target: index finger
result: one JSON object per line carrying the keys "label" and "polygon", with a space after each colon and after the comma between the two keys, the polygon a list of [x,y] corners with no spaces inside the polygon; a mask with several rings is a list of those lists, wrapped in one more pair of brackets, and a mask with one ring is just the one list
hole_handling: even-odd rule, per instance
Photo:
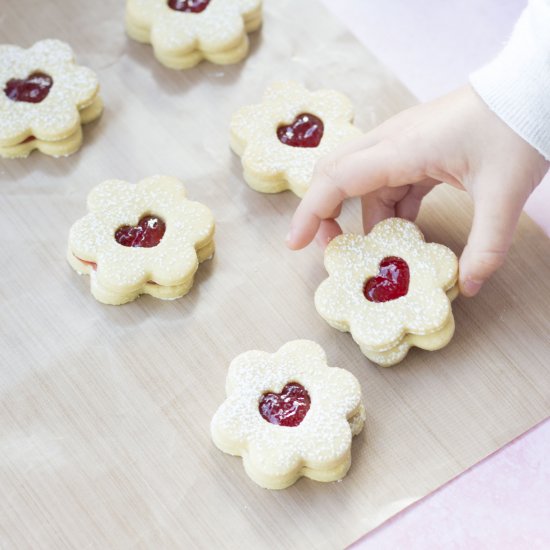
{"label": "index finger", "polygon": [[388,140],[384,140],[369,148],[351,153],[340,158],[329,158],[318,163],[309,189],[297,209],[293,217],[287,243],[290,248],[295,249],[303,248],[313,240],[322,220],[330,218],[332,214],[346,198],[364,195],[385,186],[397,186],[415,182],[423,178],[423,168],[417,156],[408,151],[400,151],[395,142]]}

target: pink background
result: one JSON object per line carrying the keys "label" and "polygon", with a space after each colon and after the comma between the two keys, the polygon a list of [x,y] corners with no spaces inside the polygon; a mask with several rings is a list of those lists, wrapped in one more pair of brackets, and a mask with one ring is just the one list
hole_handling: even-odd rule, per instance
{"label": "pink background", "polygon": [[[476,550],[484,548],[515,549],[550,548],[550,421],[547,420],[415,505],[410,507],[355,544],[354,550],[405,548],[409,550],[435,548]],[[337,17],[423,101],[428,101],[465,83],[469,73],[490,60],[500,49],[512,30],[515,21],[527,3],[523,0],[393,0],[387,3],[376,0],[321,0]],[[548,175],[527,204],[526,211],[550,234],[550,178]]]}

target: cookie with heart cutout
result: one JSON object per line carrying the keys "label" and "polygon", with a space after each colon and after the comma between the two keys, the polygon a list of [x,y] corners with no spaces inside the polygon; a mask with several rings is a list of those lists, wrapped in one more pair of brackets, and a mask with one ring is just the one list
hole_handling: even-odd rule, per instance
{"label": "cookie with heart cutout", "polygon": [[353,108],[349,99],[341,93],[331,90],[309,91],[299,83],[289,81],[274,83],[268,88],[261,103],[241,108],[233,115],[230,129],[231,147],[235,153],[241,157],[244,179],[254,190],[266,193],[276,193],[289,189],[301,198],[308,189],[316,162],[342,143],[360,135],[361,131],[353,125]]}
{"label": "cookie with heart cutout", "polygon": [[350,467],[352,437],[362,430],[366,415],[362,402],[360,385],[354,376],[346,370],[328,366],[326,356],[322,348],[313,341],[297,340],[288,343],[272,354],[260,351],[251,351],[241,354],[231,362],[226,381],[227,400],[218,408],[211,422],[211,435],[216,446],[226,453],[242,457],[245,470],[252,480],[264,488],[283,489],[293,484],[302,476],[325,482],[343,479]]}
{"label": "cookie with heart cutout", "polygon": [[367,236],[344,234],[333,239],[325,251],[325,266],[330,276],[318,288],[315,295],[316,310],[333,328],[350,333],[368,359],[382,366],[391,366],[403,360],[412,345],[429,351],[439,349],[450,343],[455,328],[451,302],[458,294],[458,262],[454,253],[443,245],[425,242],[423,235],[414,223],[398,218],[391,218],[378,223]]}
{"label": "cookie with heart cutout", "polygon": [[106,304],[119,305],[133,300],[143,293],[165,300],[180,298],[190,290],[199,264],[214,255],[214,221],[210,210],[202,204],[187,199],[183,184],[175,178],[164,176],[154,176],[133,184],[118,180],[109,180],[96,186],[88,195],[88,214],[76,222],[70,230],[67,257],[70,264],[78,273],[90,275],[92,293],[97,300]]}
{"label": "cookie with heart cutout", "polygon": [[249,41],[248,34],[258,29],[262,22],[262,0],[126,0],[126,29],[129,36],[137,41],[152,44],[155,56],[164,65],[173,69],[186,69],[195,66],[203,59],[221,65],[237,63],[247,56],[249,49]]}
{"label": "cookie with heart cutout", "polygon": [[82,143],[82,126],[98,118],[102,114],[103,106],[99,93],[98,78],[92,70],[76,65],[71,47],[63,42],[49,39],[37,42],[29,49],[8,45],[0,45],[0,156],[6,158],[26,157],[35,149],[52,156],[66,156],[78,150]]}

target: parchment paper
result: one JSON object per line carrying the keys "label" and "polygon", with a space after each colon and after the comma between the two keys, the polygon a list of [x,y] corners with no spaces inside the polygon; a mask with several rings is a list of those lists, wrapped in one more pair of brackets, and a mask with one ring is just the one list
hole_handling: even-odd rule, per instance
{"label": "parchment paper", "polygon": [[[228,124],[232,112],[241,105],[258,100],[268,81],[289,78],[299,79],[311,88],[334,87],[350,95],[356,105],[358,125],[365,130],[415,101],[315,0],[266,0],[264,29],[252,38],[252,53],[246,62],[228,69],[206,64],[185,73],[167,70],[154,61],[150,47],[129,41],[123,33],[123,2],[2,0],[0,41],[28,46],[40,38],[55,37],[71,42],[81,63],[99,72],[106,109],[103,118],[85,129],[84,149],[68,159],[52,159],[37,153],[22,161],[0,162],[0,225],[2,264],[0,279],[0,545],[4,548],[337,548],[348,544],[549,415],[550,407],[549,353],[550,243],[528,218],[523,218],[509,262],[476,300],[455,303],[457,333],[449,347],[437,353],[413,351],[401,366],[384,370],[367,362],[349,336],[331,329],[315,312],[312,294],[325,275],[320,251],[314,247],[297,254],[284,249],[283,239],[297,199],[289,193],[269,197],[250,190],[243,182],[239,161],[228,149]],[[224,397],[225,372],[231,358],[248,349],[274,350],[294,338],[311,338],[325,347],[331,364],[351,370],[362,382],[368,414],[366,429],[353,443],[353,467],[344,481],[327,485],[305,480],[280,493],[260,489],[247,478],[240,460],[215,450],[209,438],[209,420]],[[94,185],[110,177],[136,181],[157,172],[181,177],[187,184],[189,196],[210,206],[217,220],[216,259],[201,266],[193,291],[183,299],[168,303],[145,297],[123,307],[105,307],[90,296],[88,278],[76,276],[64,259],[68,227],[85,212],[85,196]],[[419,220],[428,236],[461,251],[471,215],[467,195],[442,189],[429,198]],[[345,223],[347,231],[360,231],[359,213],[351,205]]]}

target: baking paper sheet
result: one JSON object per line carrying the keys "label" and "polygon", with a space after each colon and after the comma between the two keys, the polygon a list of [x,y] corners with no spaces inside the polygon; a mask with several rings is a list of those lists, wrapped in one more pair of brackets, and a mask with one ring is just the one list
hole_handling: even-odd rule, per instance
{"label": "baking paper sheet", "polygon": [[[353,541],[549,415],[550,408],[549,343],[550,323],[550,243],[528,218],[523,218],[509,262],[476,300],[455,302],[457,333],[449,347],[437,353],[413,351],[400,367],[380,369],[365,360],[349,336],[331,329],[315,312],[312,293],[325,277],[321,253],[315,246],[297,254],[287,250],[283,242],[291,215],[299,200],[289,193],[269,197],[250,190],[243,182],[239,160],[228,150],[228,126],[231,113],[241,105],[258,101],[266,85],[274,79],[298,79],[311,88],[334,87],[349,95],[356,106],[358,125],[365,130],[414,102],[410,94],[314,0],[266,0],[264,29],[252,38],[252,53],[246,62],[229,68],[205,64],[184,73],[165,69],[154,60],[151,48],[128,40],[123,33],[123,3],[113,0],[98,2],[3,0],[0,16],[0,42],[29,46],[38,39],[56,37],[72,43],[80,62],[98,71],[106,107],[102,120],[85,128],[84,149],[68,159],[51,159],[35,152],[27,161],[0,161],[0,226],[2,262],[0,273],[0,546],[7,548],[306,548],[339,548]],[[305,480],[280,493],[260,489],[245,476],[240,459],[221,454],[209,440],[209,419],[224,398],[225,373],[231,358],[248,349],[274,350],[294,338],[312,338],[326,349],[330,364],[350,370],[362,383],[368,414],[365,430],[353,443],[353,467],[342,483],[323,484]],[[105,306],[91,298],[88,278],[77,276],[64,260],[69,225],[85,213],[85,196],[94,185],[110,177],[135,181],[156,173],[175,175],[186,181],[189,196],[210,206],[217,220],[217,255],[201,266],[192,292],[181,300],[165,303],[146,296],[122,308]],[[441,188],[428,199],[419,221],[428,236],[461,251],[472,214],[467,195]],[[343,223],[348,231],[361,231],[359,212],[352,204]]]}

